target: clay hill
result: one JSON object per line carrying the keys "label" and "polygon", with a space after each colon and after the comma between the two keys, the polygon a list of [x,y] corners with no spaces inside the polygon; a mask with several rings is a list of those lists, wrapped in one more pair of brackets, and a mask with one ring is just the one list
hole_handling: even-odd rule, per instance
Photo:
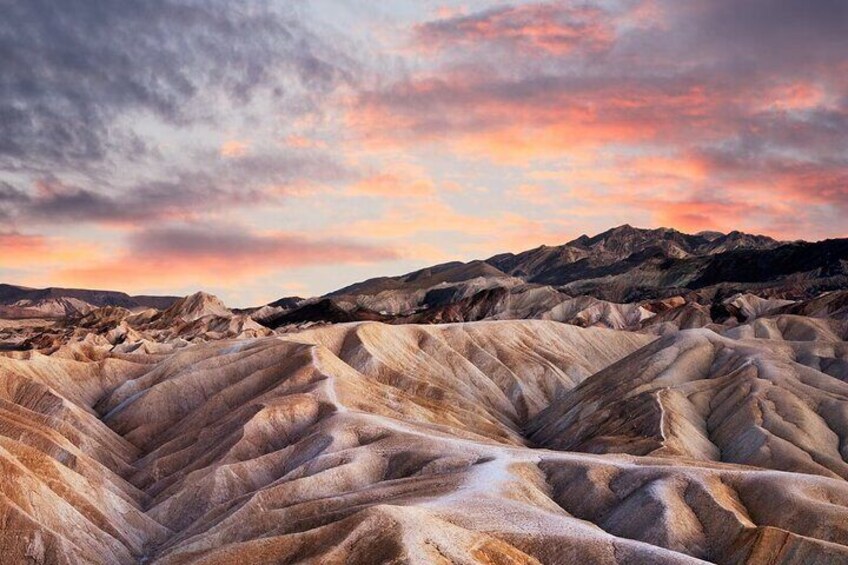
{"label": "clay hill", "polygon": [[325,297],[284,299],[258,308],[235,311],[205,292],[156,304],[94,304],[95,298],[55,294],[69,309],[50,318],[18,317],[0,322],[0,562],[12,564],[450,563],[473,564],[669,563],[772,564],[848,563],[848,297],[846,241],[784,243],[739,233],[686,235],[672,230],[639,230],[627,226],[565,244],[468,263],[454,263],[354,285]]}

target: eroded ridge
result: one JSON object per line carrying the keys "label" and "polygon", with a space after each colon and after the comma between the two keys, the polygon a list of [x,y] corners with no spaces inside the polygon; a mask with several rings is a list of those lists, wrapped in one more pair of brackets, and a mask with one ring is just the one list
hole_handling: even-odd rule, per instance
{"label": "eroded ridge", "polygon": [[773,321],[779,332],[751,324],[720,335],[710,330],[683,331],[666,337],[537,321],[482,322],[433,326],[392,326],[376,323],[340,324],[282,336],[218,341],[145,353],[71,343],[48,356],[36,353],[0,358],[0,435],[2,554],[15,562],[70,563],[293,563],[297,562],[612,563],[771,563],[837,562],[848,559],[848,484],[846,480],[846,344],[838,338],[788,342],[784,337],[813,330],[793,326],[792,317]]}

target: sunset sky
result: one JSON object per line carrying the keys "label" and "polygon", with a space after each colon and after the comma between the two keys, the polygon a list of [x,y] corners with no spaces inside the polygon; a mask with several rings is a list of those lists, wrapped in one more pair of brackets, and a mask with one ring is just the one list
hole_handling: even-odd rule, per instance
{"label": "sunset sky", "polygon": [[560,243],[623,223],[688,231],[740,229],[786,239],[848,237],[848,3],[843,0],[624,0],[528,3],[332,0],[301,1],[157,0],[11,0],[0,4],[0,283],[106,288],[136,293],[185,294],[203,288],[235,307],[259,304],[287,295],[317,295],[370,276],[397,274],[434,263]]}

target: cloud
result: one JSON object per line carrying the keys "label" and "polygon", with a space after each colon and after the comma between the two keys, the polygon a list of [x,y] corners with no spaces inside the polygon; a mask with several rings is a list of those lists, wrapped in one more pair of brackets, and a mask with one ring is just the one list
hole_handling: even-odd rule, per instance
{"label": "cloud", "polygon": [[415,37],[417,45],[424,50],[477,47],[483,48],[500,47],[507,49],[519,49],[532,54],[542,51],[547,54],[562,55],[578,50],[597,51],[607,48],[612,42],[614,30],[606,13],[599,8],[587,5],[575,6],[564,3],[539,3],[495,8],[468,15],[450,15],[446,18],[421,24],[415,28]]}
{"label": "cloud", "polygon": [[0,218],[19,228],[33,224],[89,223],[120,224],[193,218],[225,208],[277,204],[290,187],[302,187],[305,178],[317,183],[345,178],[348,173],[342,159],[325,147],[289,150],[272,141],[280,132],[281,115],[289,121],[325,112],[324,102],[339,86],[351,84],[356,63],[339,48],[343,40],[326,41],[313,32],[302,10],[284,3],[250,0],[243,2],[179,0],[70,0],[58,3],[34,0],[4,5],[0,31]]}
{"label": "cloud", "polygon": [[[823,0],[802,4],[781,0],[756,0],[739,9],[738,3],[722,0],[707,4],[664,1],[625,2],[610,10],[552,2],[504,7],[425,23],[414,27],[415,37],[433,44],[460,42],[468,48],[450,52],[434,69],[420,71],[362,94],[351,121],[372,138],[386,142],[450,141],[452,147],[477,149],[515,146],[523,156],[561,152],[580,146],[619,143],[669,143],[681,140],[708,142],[733,135],[762,131],[775,137],[807,127],[824,136],[823,119],[828,112],[844,113],[848,39],[835,21],[845,21],[845,3]],[[611,30],[605,55],[589,60],[566,49],[552,54],[545,46],[532,43],[534,35],[521,32],[533,22],[555,27],[558,16],[571,17],[576,13],[588,17],[600,28]],[[491,42],[532,41],[522,49],[490,50]],[[639,26],[632,23],[638,12]]]}
{"label": "cloud", "polygon": [[510,191],[509,196],[521,202],[526,202],[538,205],[550,205],[552,201],[552,196],[544,187],[534,184],[521,184]]}
{"label": "cloud", "polygon": [[816,75],[832,65],[845,65],[845,23],[848,19],[848,5],[838,0],[810,0],[803,2],[788,0],[751,0],[741,4],[733,0],[716,0],[704,5],[666,0],[661,4],[671,25],[668,35],[653,38],[641,38],[640,44],[654,48],[659,41],[671,41],[663,50],[669,55],[680,46],[695,46],[701,50],[691,55],[703,62],[710,63],[740,77],[753,74]]}
{"label": "cloud", "polygon": [[[423,245],[432,246],[445,236],[452,236],[460,242],[446,252],[442,250],[439,260],[446,260],[461,253],[490,254],[506,250],[517,251],[543,243],[557,243],[564,237],[563,218],[551,218],[547,221],[538,221],[510,211],[485,214],[473,214],[458,210],[437,198],[429,199],[424,205],[411,202],[399,202],[389,206],[377,217],[355,221],[345,225],[343,229],[353,233],[361,233],[378,240],[390,240],[396,245],[400,241],[414,242],[407,249],[414,250],[410,257],[416,257],[416,249]],[[427,253],[435,257],[436,253]]]}
{"label": "cloud", "polygon": [[255,233],[239,227],[203,227],[190,225],[151,229],[132,234],[129,239],[129,250],[132,255],[149,261],[166,255],[168,259],[195,260],[220,260],[227,263],[241,263],[252,264],[258,261],[272,263],[278,267],[301,266],[311,264],[381,261],[396,258],[393,252],[387,249],[340,240],[312,239],[299,234],[282,232]]}
{"label": "cloud", "polygon": [[295,11],[257,0],[236,4],[220,0],[199,3],[189,0],[67,0],[59,3],[42,0],[7,3],[0,24],[0,51],[3,55],[0,88],[0,167],[20,163],[36,166],[81,166],[108,158],[115,151],[134,153],[140,149],[153,150],[133,131],[116,132],[120,118],[131,112],[140,117],[147,115],[175,127],[216,118],[204,109],[210,104],[244,106],[260,95],[271,97],[281,104],[291,102],[290,92],[306,89],[314,95],[326,92],[345,79],[345,70],[335,62],[350,62],[346,57],[329,49],[307,30]]}
{"label": "cloud", "polygon": [[349,186],[346,192],[352,195],[370,196],[384,198],[415,198],[430,197],[436,194],[436,185],[423,168],[410,165],[391,165],[381,172],[369,176]]}
{"label": "cloud", "polygon": [[228,140],[223,143],[220,148],[220,156],[227,158],[235,158],[244,156],[248,153],[250,146],[249,142],[234,139],[232,140]]}
{"label": "cloud", "polygon": [[14,231],[0,231],[0,269],[24,269],[52,264],[59,265],[65,263],[81,261],[96,255],[99,251],[94,245],[83,243],[71,243],[61,238],[51,237],[35,234],[27,234]]}
{"label": "cloud", "polygon": [[327,148],[327,143],[319,139],[315,139],[305,136],[293,134],[286,137],[283,141],[285,146],[302,149],[319,148]]}
{"label": "cloud", "polygon": [[288,194],[301,192],[303,178],[318,182],[349,178],[351,173],[342,165],[321,154],[276,155],[255,153],[233,158],[222,158],[210,155],[205,159],[206,169],[174,171],[164,178],[140,179],[131,185],[114,185],[102,180],[99,191],[66,182],[54,175],[36,178],[28,191],[8,183],[0,183],[0,216],[17,223],[56,224],[82,222],[116,225],[155,221],[195,218],[205,213],[230,208],[277,204]]}
{"label": "cloud", "polygon": [[[769,205],[738,201],[720,197],[720,195],[693,195],[685,200],[679,201],[660,200],[644,203],[649,205],[654,213],[655,221],[662,225],[673,225],[684,231],[697,232],[705,230],[732,231],[744,221],[749,221],[753,218],[767,216],[775,211]],[[768,227],[768,221],[759,225]]]}
{"label": "cloud", "polygon": [[342,238],[310,238],[296,233],[280,232],[254,232],[239,226],[202,226],[189,224],[160,227],[136,232],[130,235],[124,252],[113,258],[64,267],[53,272],[50,279],[66,284],[101,287],[105,285],[129,289],[179,287],[208,284],[212,281],[217,285],[231,285],[276,271],[309,266],[373,263],[397,259],[397,253],[391,248],[355,242]]}
{"label": "cloud", "polygon": [[116,225],[186,216],[202,211],[206,211],[234,204],[241,200],[254,202],[258,199],[266,199],[264,195],[248,191],[228,192],[217,187],[213,179],[204,175],[197,175],[168,182],[153,181],[135,186],[126,191],[96,192],[85,188],[66,184],[55,178],[45,178],[37,180],[32,194],[17,190],[16,197],[6,208],[6,214],[19,223],[57,224],[79,222],[91,222]]}
{"label": "cloud", "polygon": [[442,142],[463,154],[487,155],[496,160],[524,160],[535,157],[556,156],[572,150],[615,143],[644,143],[665,142],[689,138],[694,131],[700,135],[719,136],[735,129],[720,107],[724,96],[690,77],[638,80],[617,77],[549,76],[506,77],[482,72],[449,73],[439,78],[409,79],[376,92],[363,93],[356,111],[350,117],[350,125],[362,132],[365,141],[380,147],[426,142]]}
{"label": "cloud", "polygon": [[[755,0],[742,4],[729,0],[705,3],[664,0],[637,0],[587,8],[563,2],[521,4],[443,18],[413,27],[413,38],[439,52],[431,67],[422,67],[361,94],[347,121],[369,147],[384,149],[396,147],[489,161],[494,166],[520,167],[527,171],[559,162],[581,161],[591,165],[570,171],[561,185],[609,198],[608,206],[628,207],[631,214],[649,212],[656,220],[677,222],[678,227],[706,222],[712,211],[739,222],[736,228],[759,225],[787,228],[786,213],[805,218],[805,227],[823,229],[813,223],[833,210],[848,211],[848,161],[843,152],[848,143],[848,38],[844,30],[848,5],[836,0]],[[795,210],[757,203],[777,197],[794,204]],[[568,22],[586,26],[586,33],[568,34]],[[844,235],[844,228],[832,223],[824,228],[830,235]],[[694,211],[685,217],[681,207],[688,203]],[[731,214],[731,206],[751,213]],[[551,37],[562,39],[552,46]]]}
{"label": "cloud", "polygon": [[49,248],[46,240],[43,236],[33,235],[27,235],[12,231],[0,232],[0,250],[2,250],[3,266],[7,268],[10,257],[19,255],[32,257],[43,252]]}
{"label": "cloud", "polygon": [[737,145],[694,151],[692,158],[699,161],[709,177],[715,182],[723,182],[736,187],[741,191],[758,186],[767,187],[785,197],[792,197],[812,203],[826,203],[848,207],[848,157],[808,159],[803,155],[784,155],[757,147],[750,149]]}

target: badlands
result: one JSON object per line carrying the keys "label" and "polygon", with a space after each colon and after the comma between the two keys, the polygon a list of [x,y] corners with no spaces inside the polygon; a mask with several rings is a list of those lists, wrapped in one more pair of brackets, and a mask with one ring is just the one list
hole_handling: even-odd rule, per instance
{"label": "badlands", "polygon": [[232,311],[214,296],[154,297],[62,289],[0,288],[0,562],[60,564],[457,563],[513,564],[629,563],[848,563],[848,246],[845,242],[785,243],[747,234],[687,234],[623,227],[561,246],[435,267],[400,277],[377,278],[312,300],[291,297],[254,309]]}

